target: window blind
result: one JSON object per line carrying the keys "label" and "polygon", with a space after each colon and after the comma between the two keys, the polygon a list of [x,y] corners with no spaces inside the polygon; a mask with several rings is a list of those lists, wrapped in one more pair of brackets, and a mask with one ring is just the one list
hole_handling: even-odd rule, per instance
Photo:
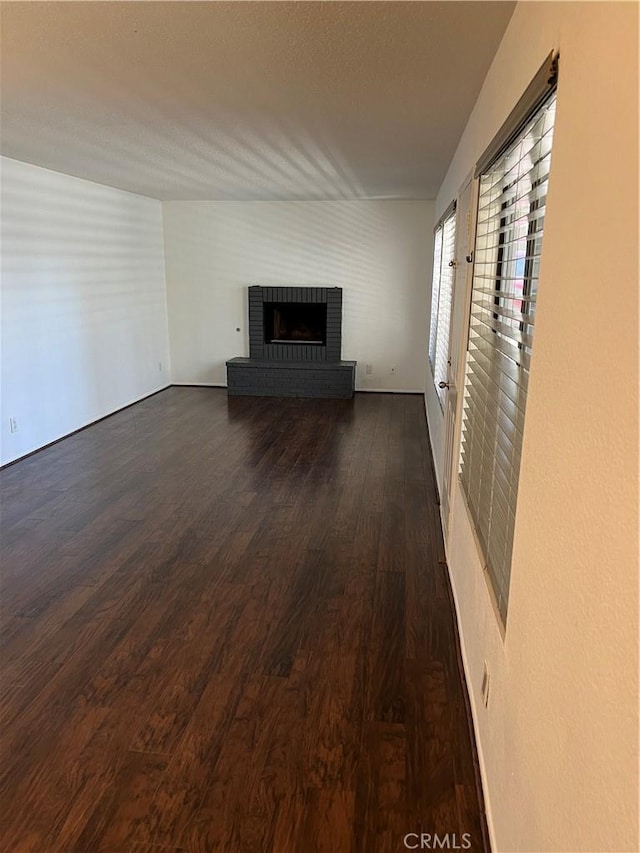
{"label": "window blind", "polygon": [[506,619],[520,463],[530,363],[535,324],[535,311],[555,113],[555,94],[551,94],[519,128],[517,135],[480,174],[470,320],[463,405],[461,483],[484,556],[502,619]]}
{"label": "window blind", "polygon": [[434,380],[438,397],[443,408],[446,389],[438,387],[441,381],[447,381],[448,375],[449,340],[455,267],[451,265],[455,259],[455,211],[444,221],[443,228],[441,269],[439,297],[438,319],[436,337],[436,348],[434,368]]}
{"label": "window blind", "polygon": [[430,359],[436,391],[442,407],[444,407],[444,397],[446,390],[438,387],[439,382],[447,380],[449,351],[449,341],[455,269],[453,264],[455,257],[455,239],[456,229],[455,204],[451,204],[436,228],[435,237],[430,340]]}
{"label": "window blind", "polygon": [[433,370],[434,369],[436,353],[436,344],[438,317],[439,295],[442,253],[443,235],[443,230],[441,222],[436,228],[434,236],[434,253],[432,283],[431,308],[429,350],[429,359]]}

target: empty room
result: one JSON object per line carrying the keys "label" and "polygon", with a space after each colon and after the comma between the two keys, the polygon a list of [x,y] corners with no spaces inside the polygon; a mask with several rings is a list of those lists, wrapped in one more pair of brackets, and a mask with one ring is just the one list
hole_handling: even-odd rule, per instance
{"label": "empty room", "polygon": [[0,3],[1,396],[0,401],[0,849],[12,853],[393,853],[410,849],[515,853],[638,853],[638,828],[638,308],[638,2],[395,2],[52,1]]}

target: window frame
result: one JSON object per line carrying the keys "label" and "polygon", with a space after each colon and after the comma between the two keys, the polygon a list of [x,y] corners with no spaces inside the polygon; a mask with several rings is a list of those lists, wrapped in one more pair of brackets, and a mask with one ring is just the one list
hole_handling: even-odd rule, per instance
{"label": "window frame", "polygon": [[[551,161],[556,102],[555,82],[536,103],[499,151],[475,176],[478,180],[477,207],[474,248],[474,265],[465,363],[461,426],[460,475],[462,493],[502,625],[506,628],[522,445],[535,310],[549,173],[538,174],[540,165]],[[501,363],[507,356],[516,380],[511,387],[512,375],[505,386]],[[486,344],[478,333],[484,311],[494,322],[482,326]],[[507,157],[515,153],[517,170],[511,178]],[[527,214],[518,213],[517,203],[529,195]],[[506,425],[513,430],[513,436],[506,440],[500,434]],[[494,347],[490,341],[494,336],[503,338],[505,346]],[[517,229],[526,214],[526,234],[518,235]],[[497,180],[492,173],[502,160],[503,173]],[[491,245],[491,232],[498,233],[498,243]],[[522,300],[518,302],[517,284],[520,279]],[[479,339],[481,345],[475,356],[472,350]],[[510,222],[509,210],[512,202],[515,216]],[[505,560],[495,565],[496,553]],[[488,493],[490,507],[482,507]],[[518,251],[518,243],[524,243],[521,255]],[[508,326],[518,333],[510,336]],[[487,179],[488,186],[483,189],[483,179]],[[499,210],[491,210],[497,202]],[[512,352],[506,356],[507,345]],[[511,202],[508,195],[515,192]],[[532,155],[539,143],[539,151]]]}

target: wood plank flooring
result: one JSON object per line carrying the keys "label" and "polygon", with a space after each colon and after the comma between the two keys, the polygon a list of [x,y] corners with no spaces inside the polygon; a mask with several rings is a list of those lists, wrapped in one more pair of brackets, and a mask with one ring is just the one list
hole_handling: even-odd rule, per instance
{"label": "wood plank flooring", "polygon": [[487,850],[486,831],[440,531],[422,399],[418,396],[359,394],[352,402],[228,397],[223,389],[170,388],[2,471],[2,759],[0,767],[0,850],[21,853],[98,853],[102,851],[174,851],[246,853],[384,853],[403,850],[406,833],[449,834],[449,847],[466,839],[472,850]]}

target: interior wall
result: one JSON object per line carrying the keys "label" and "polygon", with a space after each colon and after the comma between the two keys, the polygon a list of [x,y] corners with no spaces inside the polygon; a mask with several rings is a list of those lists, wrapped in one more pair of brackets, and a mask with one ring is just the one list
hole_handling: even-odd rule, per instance
{"label": "interior wall", "polygon": [[[525,2],[518,4],[436,201],[436,217],[444,210],[550,50],[561,51],[557,110],[518,501],[508,618],[505,633],[501,631],[459,485],[454,486],[448,559],[457,608],[495,850],[508,851],[638,851],[638,348],[638,5],[627,3]],[[483,660],[489,664],[491,683],[488,709],[480,701]],[[440,408],[427,398],[431,433],[439,435]]]}
{"label": "interior wall", "polygon": [[[2,205],[2,364],[1,429],[2,463],[9,462],[167,385],[170,373],[167,326],[161,210],[160,202],[2,157],[1,163]],[[9,419],[15,419],[17,431],[11,432]]]}
{"label": "interior wall", "polygon": [[407,201],[223,202],[163,202],[165,251],[173,382],[182,383],[226,384],[225,361],[232,357],[248,355],[247,314],[247,289],[249,285],[272,285],[339,286],[343,288],[343,358],[358,360],[356,388],[423,392],[427,362],[428,286],[431,273],[433,202]]}

